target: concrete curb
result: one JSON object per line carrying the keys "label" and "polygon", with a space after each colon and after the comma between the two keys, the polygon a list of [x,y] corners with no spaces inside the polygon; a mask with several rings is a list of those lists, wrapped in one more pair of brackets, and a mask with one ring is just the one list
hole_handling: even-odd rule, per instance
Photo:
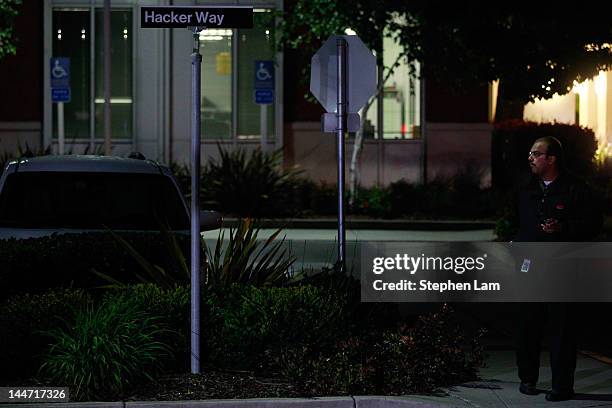
{"label": "concrete curb", "polygon": [[[347,229],[374,230],[413,230],[436,231],[464,231],[493,229],[496,221],[484,220],[465,221],[461,220],[413,220],[395,219],[391,220],[375,219],[348,219],[346,222]],[[309,229],[333,229],[337,228],[337,219],[331,218],[302,219],[293,218],[289,219],[262,219],[257,221],[260,228]],[[233,218],[224,218],[222,227],[236,227],[239,219]]]}
{"label": "concrete curb", "polygon": [[225,400],[168,401],[98,402],[54,403],[25,403],[1,405],[3,407],[36,408],[46,407],[61,408],[138,408],[142,407],[165,408],[286,408],[380,408],[433,408],[446,406],[446,404],[439,404],[431,402],[410,400],[406,397],[362,396],[356,397],[333,397],[311,398],[263,399]]}

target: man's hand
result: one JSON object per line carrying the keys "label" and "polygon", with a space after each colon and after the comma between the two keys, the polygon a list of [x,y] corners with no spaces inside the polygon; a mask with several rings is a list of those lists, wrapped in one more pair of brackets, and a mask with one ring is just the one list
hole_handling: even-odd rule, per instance
{"label": "man's hand", "polygon": [[557,219],[549,218],[544,221],[544,223],[540,224],[540,225],[542,229],[545,233],[551,233],[560,232],[562,229],[562,225]]}

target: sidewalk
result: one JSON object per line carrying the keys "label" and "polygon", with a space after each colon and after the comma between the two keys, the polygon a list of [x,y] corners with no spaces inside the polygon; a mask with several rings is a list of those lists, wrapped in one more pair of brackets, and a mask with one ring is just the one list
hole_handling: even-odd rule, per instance
{"label": "sidewalk", "polygon": [[301,408],[398,408],[419,407],[423,408],[446,407],[607,407],[612,407],[612,366],[589,356],[579,354],[576,373],[575,390],[577,394],[574,400],[554,403],[544,400],[544,392],[550,389],[551,376],[547,353],[542,353],[539,388],[543,392],[536,396],[526,396],[518,392],[518,381],[513,351],[488,351],[486,367],[480,373],[482,380],[470,382],[445,389],[440,394],[431,396],[413,395],[398,397],[375,396],[333,397],[324,398],[292,399],[211,400],[207,401],[158,401],[77,403],[31,404],[22,404],[0,405],[14,407],[49,407],[116,408],[139,407],[172,408]]}

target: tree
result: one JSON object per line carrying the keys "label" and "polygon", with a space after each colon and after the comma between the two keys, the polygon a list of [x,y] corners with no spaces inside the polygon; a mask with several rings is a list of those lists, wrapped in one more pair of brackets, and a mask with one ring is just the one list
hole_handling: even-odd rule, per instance
{"label": "tree", "polygon": [[[396,11],[400,6],[402,2],[398,0],[386,0],[375,2],[364,0],[351,1],[343,0],[332,1],[328,0],[296,0],[288,4],[288,11],[283,14],[279,27],[279,44],[299,49],[307,55],[313,55],[324,41],[332,34],[343,34],[348,29],[355,31],[366,45],[377,54],[377,62],[380,72],[384,71],[382,53],[383,35],[392,36],[387,30],[396,15]],[[349,170],[349,203],[353,203],[358,182],[358,175],[357,164],[363,142],[363,120],[361,128],[356,134],[353,153]],[[392,66],[387,68],[383,75],[383,79],[378,85],[376,94],[368,101],[361,114],[365,117],[370,106],[382,90],[384,84],[401,57]],[[309,78],[310,66],[305,66],[302,70],[302,79]]]}
{"label": "tree", "polygon": [[0,60],[9,55],[14,55],[16,51],[16,46],[14,37],[13,26],[14,20],[18,13],[18,8],[21,4],[21,0],[0,0]]}
{"label": "tree", "polygon": [[402,56],[408,64],[417,61],[422,63],[421,76],[428,80],[438,80],[459,90],[499,80],[496,120],[522,118],[524,104],[539,98],[549,99],[556,93],[561,95],[571,91],[573,84],[592,77],[599,71],[612,68],[612,27],[607,13],[598,11],[596,7],[583,7],[570,10],[554,4],[543,10],[532,2],[526,5],[515,3],[450,2],[439,0],[388,1],[374,2],[366,0],[295,0],[281,25],[281,41],[288,46],[299,48],[311,55],[325,38],[332,34],[343,33],[346,28],[352,28],[378,55],[382,55],[382,34],[393,38],[403,50]]}
{"label": "tree", "polygon": [[607,13],[597,12],[597,7],[585,7],[569,10],[557,5],[542,9],[533,4],[510,3],[446,2],[435,0],[406,2],[400,13],[411,17],[412,24],[395,23],[391,28],[401,44],[405,47],[407,59],[425,62],[425,78],[441,78],[458,88],[499,80],[497,120],[512,118],[522,118],[524,104],[537,98],[550,99],[555,93],[564,94],[570,91],[575,81],[581,81],[596,75],[598,71],[612,68],[612,28]]}

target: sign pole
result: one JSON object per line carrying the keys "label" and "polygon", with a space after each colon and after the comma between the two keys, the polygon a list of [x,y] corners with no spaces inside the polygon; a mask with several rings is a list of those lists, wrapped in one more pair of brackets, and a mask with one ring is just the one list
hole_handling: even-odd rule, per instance
{"label": "sign pole", "polygon": [[201,285],[200,270],[201,266],[200,203],[199,197],[200,189],[201,145],[201,74],[202,56],[199,52],[199,33],[207,27],[213,26],[217,28],[253,28],[253,6],[201,6],[187,7],[170,5],[162,6],[140,7],[140,28],[187,28],[193,33],[193,51],[191,55],[192,73],[191,160],[190,244],[191,302],[190,316],[191,320],[191,374],[200,374],[200,295]]}
{"label": "sign pole", "polygon": [[261,141],[261,147],[262,153],[267,153],[267,137],[268,133],[267,124],[267,104],[260,104],[260,119]]}
{"label": "sign pole", "polygon": [[200,27],[192,27],[194,45],[191,57],[192,67],[192,114],[191,173],[191,270],[191,374],[200,374],[200,252],[201,248],[200,225],[200,202],[199,198],[200,184],[200,152],[201,146],[200,142],[201,120],[200,112],[201,102],[201,70],[202,56],[199,52],[199,32],[203,29]]}
{"label": "sign pole", "polygon": [[338,220],[338,266],[340,271],[344,273],[346,270],[345,257],[346,253],[345,242],[345,202],[344,198],[345,188],[345,174],[344,147],[347,102],[346,99],[346,61],[347,41],[343,38],[338,38],[336,42],[337,52],[337,141],[338,163],[338,211],[339,215]]}
{"label": "sign pole", "polygon": [[64,136],[65,131],[64,128],[64,102],[57,102],[58,128],[58,154],[63,156],[64,152],[65,139]]}

